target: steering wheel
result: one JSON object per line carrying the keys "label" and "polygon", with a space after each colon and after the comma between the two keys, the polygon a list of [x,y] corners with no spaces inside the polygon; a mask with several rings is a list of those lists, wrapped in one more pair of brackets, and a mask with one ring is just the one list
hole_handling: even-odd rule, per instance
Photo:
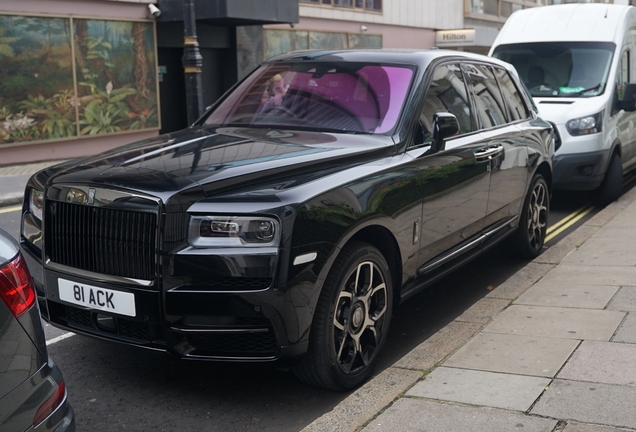
{"label": "steering wheel", "polygon": [[312,122],[314,125],[328,127],[333,127],[328,124],[334,120],[342,121],[342,115],[349,121],[346,130],[352,130],[361,132],[365,132],[365,129],[359,118],[352,112],[350,110],[343,106],[319,95],[302,90],[293,89],[287,93],[287,97],[292,96],[301,98],[311,102],[311,104],[317,104],[327,107],[332,112],[326,113],[321,113],[325,116],[321,117],[311,117],[311,113],[312,109],[310,109],[308,114],[303,115],[302,118]]}
{"label": "steering wheel", "polygon": [[268,114],[278,112],[288,115],[290,117],[295,117],[295,115],[292,111],[292,110],[282,105],[271,105],[269,106],[264,108],[261,112],[263,114]]}

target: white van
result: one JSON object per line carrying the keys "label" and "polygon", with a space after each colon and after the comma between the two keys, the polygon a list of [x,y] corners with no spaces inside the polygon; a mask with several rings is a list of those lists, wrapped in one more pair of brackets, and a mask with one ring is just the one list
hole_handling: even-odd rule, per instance
{"label": "white van", "polygon": [[572,190],[594,190],[597,204],[606,204],[619,198],[622,188],[622,174],[636,163],[636,134],[634,130],[636,122],[636,7],[607,4],[565,4],[524,9],[513,13],[502,28],[490,51],[489,55],[513,64],[533,97],[542,118],[556,124],[563,143],[555,154],[553,184],[555,189]]}

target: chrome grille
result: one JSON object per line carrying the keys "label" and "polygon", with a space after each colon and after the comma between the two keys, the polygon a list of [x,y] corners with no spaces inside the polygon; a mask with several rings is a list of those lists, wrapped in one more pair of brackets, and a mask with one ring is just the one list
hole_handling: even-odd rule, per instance
{"label": "chrome grille", "polygon": [[155,271],[157,217],[156,213],[113,209],[89,206],[47,200],[45,251],[52,262],[83,270],[128,278],[150,280],[154,279]]}

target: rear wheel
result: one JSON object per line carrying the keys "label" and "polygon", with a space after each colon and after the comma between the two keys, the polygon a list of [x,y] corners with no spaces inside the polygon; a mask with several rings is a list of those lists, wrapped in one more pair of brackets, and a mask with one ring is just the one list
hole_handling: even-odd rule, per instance
{"label": "rear wheel", "polygon": [[391,318],[392,304],[392,281],[389,267],[385,259],[378,249],[368,244],[360,242],[352,242],[343,249],[329,275],[326,281],[319,299],[312,326],[309,350],[301,362],[293,368],[295,374],[301,379],[309,384],[334,390],[347,390],[357,387],[370,376],[377,362],[379,353],[386,340]]}
{"label": "rear wheel", "polygon": [[529,190],[524,202],[518,229],[510,240],[509,246],[512,252],[519,257],[530,259],[539,255],[544,244],[547,231],[547,222],[549,211],[549,192],[547,184],[542,174],[536,174],[533,179]]}
{"label": "rear wheel", "polygon": [[599,189],[595,192],[594,201],[596,205],[605,206],[619,198],[622,193],[623,176],[621,160],[619,155],[615,153],[612,156],[604,179]]}

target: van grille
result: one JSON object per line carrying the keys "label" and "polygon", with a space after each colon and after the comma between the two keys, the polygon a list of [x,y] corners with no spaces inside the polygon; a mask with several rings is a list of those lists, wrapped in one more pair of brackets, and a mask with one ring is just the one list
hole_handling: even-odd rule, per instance
{"label": "van grille", "polygon": [[83,270],[116,276],[147,280],[153,280],[155,273],[157,218],[156,213],[111,209],[53,201],[47,201],[45,250],[52,262]]}

